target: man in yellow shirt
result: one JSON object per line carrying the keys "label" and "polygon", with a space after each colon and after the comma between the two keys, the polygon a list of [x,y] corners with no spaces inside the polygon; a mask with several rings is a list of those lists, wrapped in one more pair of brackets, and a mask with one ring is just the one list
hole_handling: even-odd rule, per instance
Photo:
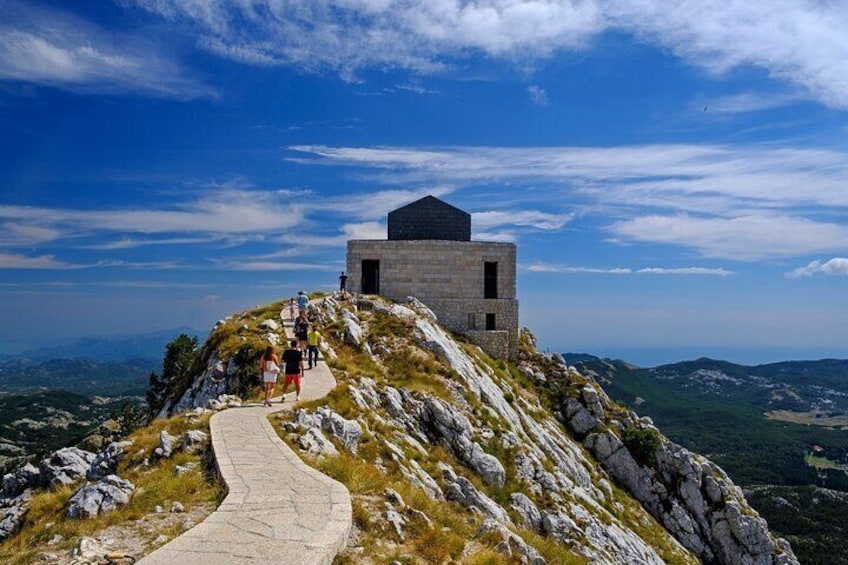
{"label": "man in yellow shirt", "polygon": [[307,337],[308,353],[308,368],[310,369],[317,365],[318,359],[318,347],[321,337],[320,333],[315,325],[312,325]]}

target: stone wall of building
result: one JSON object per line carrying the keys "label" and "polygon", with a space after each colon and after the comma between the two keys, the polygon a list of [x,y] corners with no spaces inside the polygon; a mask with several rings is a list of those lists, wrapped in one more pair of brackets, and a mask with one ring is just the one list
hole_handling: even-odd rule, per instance
{"label": "stone wall of building", "polygon": [[[450,330],[467,335],[493,357],[515,359],[518,351],[518,303],[516,299],[516,249],[514,244],[495,242],[424,240],[419,241],[353,240],[348,242],[347,259],[348,289],[354,292],[361,291],[363,260],[380,261],[379,294],[395,300],[401,300],[413,295],[431,308],[443,326]],[[484,299],[484,266],[485,262],[498,262],[497,283],[498,299]],[[494,329],[487,331],[487,315],[494,315]]]}
{"label": "stone wall of building", "polygon": [[483,298],[484,278],[484,262],[498,262],[498,298],[514,299],[516,295],[516,249],[513,243],[464,241],[423,240],[399,241],[377,240],[350,240],[347,247],[348,289],[358,293],[361,288],[361,264],[363,260],[380,260],[380,294],[398,301],[410,295],[421,299],[428,297],[451,298]]}

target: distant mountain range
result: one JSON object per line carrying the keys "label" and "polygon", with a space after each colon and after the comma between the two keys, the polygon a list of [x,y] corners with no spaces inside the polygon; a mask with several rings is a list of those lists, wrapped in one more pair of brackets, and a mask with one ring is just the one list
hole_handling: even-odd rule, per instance
{"label": "distant mountain range", "polygon": [[564,358],[582,373],[594,377],[612,398],[633,408],[641,415],[650,417],[668,437],[687,448],[705,455],[721,465],[737,483],[752,491],[749,500],[777,531],[789,539],[802,563],[848,563],[842,548],[848,541],[848,496],[821,488],[848,491],[848,360],[791,361],[752,366],[705,358],[648,368],[641,368],[622,360],[604,359],[583,353],[564,353]]}
{"label": "distant mountain range", "polygon": [[86,337],[45,347],[28,350],[16,354],[0,356],[0,362],[18,361],[21,365],[29,362],[33,364],[54,359],[82,359],[102,361],[117,361],[129,359],[163,359],[165,345],[182,333],[203,338],[207,332],[185,327],[129,336],[101,337]]}

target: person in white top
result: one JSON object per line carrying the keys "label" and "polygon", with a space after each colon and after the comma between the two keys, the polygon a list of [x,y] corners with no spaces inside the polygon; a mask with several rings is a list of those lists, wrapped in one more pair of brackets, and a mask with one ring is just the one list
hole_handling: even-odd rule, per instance
{"label": "person in white top", "polygon": [[263,376],[263,380],[265,391],[265,397],[264,404],[271,407],[271,400],[280,369],[279,366],[279,360],[274,351],[272,346],[268,345],[261,360],[261,368]]}

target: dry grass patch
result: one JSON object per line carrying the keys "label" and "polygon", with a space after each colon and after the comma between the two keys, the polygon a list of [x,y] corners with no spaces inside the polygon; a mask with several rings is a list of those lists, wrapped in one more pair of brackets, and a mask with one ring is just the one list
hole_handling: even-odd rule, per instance
{"label": "dry grass patch", "polygon": [[[37,554],[45,551],[54,552],[70,549],[78,544],[81,537],[91,537],[108,528],[138,521],[153,513],[156,506],[162,506],[167,511],[173,502],[178,501],[189,511],[196,507],[207,507],[211,513],[223,497],[224,492],[215,472],[209,448],[191,454],[176,451],[171,458],[158,461],[152,459],[152,451],[158,444],[160,430],[166,430],[173,435],[181,435],[189,429],[202,429],[208,433],[208,416],[190,423],[185,417],[175,417],[168,420],[157,420],[147,427],[138,430],[128,437],[134,444],[126,448],[126,454],[116,473],[136,485],[136,489],[128,504],[118,509],[90,519],[72,519],[65,516],[65,504],[82,483],[39,492],[34,495],[20,531],[0,545],[1,563],[19,564],[32,562]],[[196,468],[178,477],[175,473],[175,467],[190,462],[198,463]],[[151,540],[161,533],[172,536],[177,534],[169,524],[169,531],[149,531]],[[45,545],[58,533],[65,541],[49,546]],[[148,467],[141,464],[144,458],[151,458]]]}

